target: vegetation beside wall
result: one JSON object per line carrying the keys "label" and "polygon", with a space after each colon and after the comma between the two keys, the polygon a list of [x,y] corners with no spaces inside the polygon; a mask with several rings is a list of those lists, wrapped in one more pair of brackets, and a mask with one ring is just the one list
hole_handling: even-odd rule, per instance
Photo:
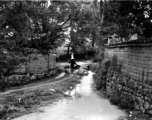
{"label": "vegetation beside wall", "polygon": [[119,83],[122,83],[123,85],[123,75],[121,69],[122,65],[120,64],[118,64],[118,60],[117,56],[113,56],[112,59],[105,59],[102,63],[97,69],[96,71],[96,75],[94,76],[95,84],[97,90],[102,90],[102,92],[105,91],[104,93],[107,93],[104,95],[109,98],[112,103],[117,105],[121,107],[121,108],[132,109],[134,106],[134,102],[130,96],[126,95],[125,96],[123,95],[121,90],[119,86]]}
{"label": "vegetation beside wall", "polygon": [[9,89],[13,87],[17,87],[29,84],[29,83],[33,83],[43,81],[49,79],[47,78],[52,78],[58,75],[62,72],[59,68],[56,68],[51,70],[47,73],[39,74],[27,74],[17,75],[13,75],[5,79],[1,85],[0,83],[0,91],[5,91],[3,90]]}
{"label": "vegetation beside wall", "polygon": [[93,77],[95,77],[94,81],[95,80],[96,89],[98,90],[102,89],[106,89],[106,84],[107,72],[109,68],[109,66],[111,62],[109,59],[107,59],[103,61],[101,65],[100,63],[96,71],[96,75]]}

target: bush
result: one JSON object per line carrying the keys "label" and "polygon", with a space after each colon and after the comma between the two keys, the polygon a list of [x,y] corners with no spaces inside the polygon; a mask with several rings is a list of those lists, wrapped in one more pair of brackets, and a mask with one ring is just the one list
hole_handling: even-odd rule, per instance
{"label": "bush", "polygon": [[70,55],[64,54],[62,55],[59,56],[59,58],[58,56],[56,60],[59,61],[67,61],[72,57]]}
{"label": "bush", "polygon": [[[123,75],[122,74],[122,64],[118,63],[118,59],[117,56],[114,55],[111,60],[107,59],[103,61],[101,65],[99,65],[98,69],[96,71],[95,79],[94,79],[97,91],[98,90],[103,89],[101,90],[106,90],[107,79],[108,80],[110,80],[110,84],[111,84],[108,88],[106,92],[107,92],[106,95],[107,96],[109,97],[110,101],[114,104],[118,105],[122,108],[129,109],[133,109],[134,105],[134,102],[132,98],[129,93],[123,93],[118,87],[119,80],[122,79]],[[122,82],[121,84],[123,85]]]}
{"label": "bush", "polygon": [[99,90],[103,88],[104,89],[106,89],[106,85],[107,73],[109,72],[107,72],[110,67],[111,61],[108,59],[106,59],[106,61],[105,59],[101,65],[100,64],[96,71],[96,75],[93,77],[95,77],[94,81],[95,80],[96,89]]}
{"label": "bush", "polygon": [[103,59],[97,56],[95,56],[92,61],[95,62],[99,62]]}
{"label": "bush", "polygon": [[5,88],[8,86],[4,78],[3,78],[1,79],[0,80],[0,91],[5,91]]}
{"label": "bush", "polygon": [[63,71],[58,68],[56,68],[49,71],[49,72],[44,74],[44,75],[40,77],[37,75],[31,74],[31,76],[25,75],[23,75],[19,77],[11,77],[11,79],[1,79],[0,82],[1,83],[0,86],[0,91],[5,91],[5,90],[10,88],[12,87],[16,87],[28,84],[30,83],[42,81],[47,78],[54,77],[61,73]]}

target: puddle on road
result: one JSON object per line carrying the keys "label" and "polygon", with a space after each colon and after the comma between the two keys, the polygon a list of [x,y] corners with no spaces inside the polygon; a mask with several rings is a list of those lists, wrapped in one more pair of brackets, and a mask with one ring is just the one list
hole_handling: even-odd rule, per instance
{"label": "puddle on road", "polygon": [[61,74],[54,78],[57,79],[58,79],[64,76],[65,74],[65,72],[62,72]]}
{"label": "puddle on road", "polygon": [[115,106],[110,104],[109,100],[102,98],[96,94],[93,90],[91,86],[93,81],[92,78],[93,73],[89,71],[89,73],[88,75],[83,77],[80,84],[77,85],[76,88],[71,91],[67,91],[66,94],[68,94],[72,96],[72,99],[64,99],[54,103],[45,107],[42,107],[38,109],[38,112],[22,116],[13,120],[116,120],[120,117],[122,116],[126,116],[126,113]]}

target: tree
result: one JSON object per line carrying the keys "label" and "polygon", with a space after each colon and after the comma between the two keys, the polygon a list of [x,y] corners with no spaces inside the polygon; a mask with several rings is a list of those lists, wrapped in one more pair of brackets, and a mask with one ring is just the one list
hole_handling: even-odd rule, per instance
{"label": "tree", "polygon": [[14,71],[17,65],[18,65],[22,62],[26,61],[26,59],[22,58],[14,53],[10,52],[3,48],[1,48],[0,51],[0,85],[1,83],[0,87],[0,91],[1,89],[2,91],[6,89],[4,88],[6,88],[8,84],[7,85],[8,76],[9,76],[14,73]]}
{"label": "tree", "polygon": [[115,1],[111,0],[105,2],[105,8],[104,17],[105,15],[104,21],[105,19],[104,26],[104,33],[107,34],[116,33],[119,37],[124,38],[128,41],[131,35],[135,33],[136,33],[139,35],[146,37],[151,37],[148,31],[152,28],[150,27],[152,23],[151,22],[151,8],[152,2],[150,1],[132,0],[134,1]]}
{"label": "tree", "polygon": [[[26,40],[25,35],[28,34],[30,22],[28,16],[25,11],[26,11],[26,8],[24,6],[24,2],[15,1],[11,2],[13,1],[2,1],[4,2],[0,2],[1,11],[0,18],[1,23],[0,27],[1,29],[0,33],[1,31],[1,36],[3,39],[5,41],[9,39],[11,36],[11,39],[15,39],[16,47],[15,47],[16,49],[20,47],[18,46],[21,46],[21,41]],[[7,32],[4,35],[4,33],[6,30]]]}
{"label": "tree", "polygon": [[[63,33],[66,31],[67,27],[67,23],[69,19],[68,2],[55,1],[51,1],[51,2],[50,6],[47,5],[47,1],[5,1],[1,3],[1,15],[0,17],[1,25],[0,25],[2,30],[1,33],[7,29],[11,29],[12,32],[13,30],[13,36],[17,45],[21,48],[26,47],[33,47],[42,50],[47,50],[52,48],[52,46],[58,46],[58,44],[63,42],[66,35]],[[2,37],[4,38],[7,36],[3,34]]]}
{"label": "tree", "polygon": [[[85,45],[90,41],[87,40],[91,40],[92,41],[92,45],[94,48],[95,41],[100,37],[99,30],[100,32],[100,28],[99,11],[97,7],[92,5],[94,4],[90,1],[91,2],[78,1],[74,1],[70,3],[71,9],[71,16],[72,16],[70,20],[70,27],[71,25],[70,32],[70,42],[68,46],[69,49],[71,47],[73,52],[82,52],[87,50],[86,47],[89,48]],[[88,47],[90,48],[90,46]],[[67,53],[69,53],[68,51]]]}
{"label": "tree", "polygon": [[[67,29],[68,28],[66,23],[67,23],[69,19],[69,15],[68,8],[65,7],[68,6],[66,2],[54,1],[52,1],[50,6],[48,7],[44,6],[41,4],[34,9],[38,9],[36,15],[36,17],[32,17],[35,12],[32,14],[31,14],[33,25],[35,26],[33,30],[34,33],[36,34],[43,35],[36,38],[32,38],[36,41],[35,44],[37,44],[36,47],[40,48],[45,50],[52,49],[52,46],[56,46],[63,41],[66,36],[64,33]],[[36,26],[40,26],[41,27],[36,27]],[[58,41],[59,39],[59,43]],[[33,8],[32,9],[33,11]]]}

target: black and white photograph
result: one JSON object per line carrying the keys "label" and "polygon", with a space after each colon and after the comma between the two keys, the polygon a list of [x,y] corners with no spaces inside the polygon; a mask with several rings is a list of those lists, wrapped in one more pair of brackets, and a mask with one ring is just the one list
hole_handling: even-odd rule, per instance
{"label": "black and white photograph", "polygon": [[152,120],[152,0],[0,0],[0,120]]}

